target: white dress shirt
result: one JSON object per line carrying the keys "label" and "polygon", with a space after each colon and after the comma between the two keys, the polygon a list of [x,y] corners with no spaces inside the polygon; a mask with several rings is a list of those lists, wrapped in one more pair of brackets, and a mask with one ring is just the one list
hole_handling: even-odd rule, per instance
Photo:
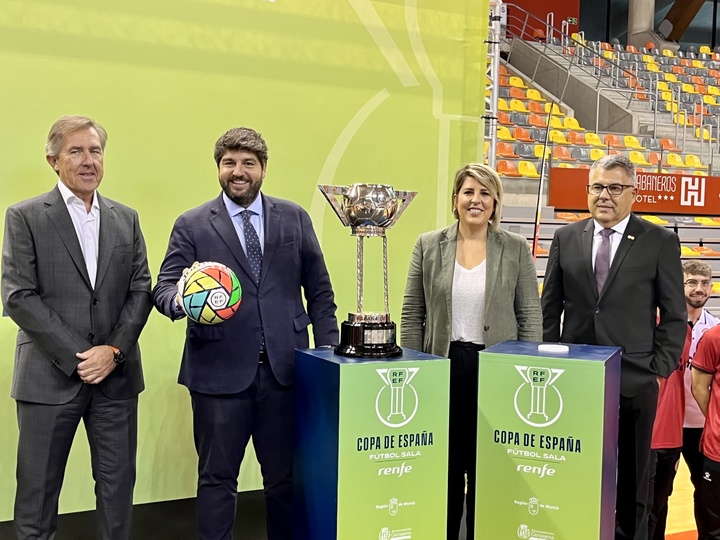
{"label": "white dress shirt", "polygon": [[92,286],[94,289],[97,272],[97,263],[99,244],[100,218],[100,211],[96,191],[94,192],[90,211],[86,210],[85,203],[75,195],[71,191],[63,182],[59,180],[58,187],[65,202],[76,232],[86,266],[87,272]]}

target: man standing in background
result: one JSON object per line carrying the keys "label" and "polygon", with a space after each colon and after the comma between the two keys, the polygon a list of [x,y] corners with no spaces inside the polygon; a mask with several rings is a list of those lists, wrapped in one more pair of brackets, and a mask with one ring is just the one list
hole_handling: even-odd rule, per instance
{"label": "man standing in background", "polygon": [[673,482],[676,475],[681,453],[689,469],[691,481],[694,487],[694,514],[698,533],[704,538],[705,529],[704,510],[700,500],[700,494],[704,459],[699,447],[705,418],[691,392],[692,380],[692,361],[700,339],[705,332],[720,322],[717,318],[704,308],[712,288],[712,269],[708,263],[692,259],[683,265],[685,298],[688,314],[687,335],[679,367],[661,386],[653,435],[653,452],[656,462],[652,494],[652,508],[649,519],[649,540],[664,540],[668,508],[668,500],[673,490]]}
{"label": "man standing in background", "polygon": [[138,339],[151,310],[151,278],[147,262],[146,250],[136,211],[101,196],[97,191],[104,174],[103,161],[107,135],[102,126],[85,116],[64,116],[53,124],[46,143],[46,160],[60,178],[57,186],[47,193],[7,208],[2,256],[2,300],[6,312],[19,327],[11,396],[16,400],[19,431],[14,527],[17,540],[46,540],[56,538],[58,499],[72,442],[81,418],[87,431],[96,496],[97,538],[103,540],[127,540],[130,536],[137,439],[137,396],[144,388]]}
{"label": "man standing in background", "polygon": [[219,262],[233,269],[242,284],[243,298],[237,312],[230,319],[210,327],[189,320],[179,379],[191,392],[195,446],[199,457],[197,499],[198,524],[200,540],[230,540],[236,511],[237,477],[251,435],[263,476],[268,540],[291,540],[292,534],[293,389],[295,348],[309,347],[308,326],[312,324],[315,346],[336,345],[338,336],[334,297],[324,258],[307,212],[293,202],[265,195],[260,190],[267,171],[268,151],[264,139],[255,131],[245,127],[228,130],[215,144],[214,154],[222,193],[216,198],[180,216],[175,223],[152,297],[158,310],[174,321],[184,316],[178,300],[178,281],[193,262]]}

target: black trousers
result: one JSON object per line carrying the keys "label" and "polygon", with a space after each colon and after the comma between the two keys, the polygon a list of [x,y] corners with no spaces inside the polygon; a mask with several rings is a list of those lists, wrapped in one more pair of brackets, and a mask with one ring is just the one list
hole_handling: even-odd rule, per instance
{"label": "black trousers", "polygon": [[664,540],[668,510],[668,500],[673,491],[673,484],[677,471],[678,464],[681,454],[687,464],[690,474],[690,479],[694,487],[694,514],[698,533],[701,537],[707,531],[706,518],[706,512],[701,504],[700,495],[701,483],[703,472],[704,458],[699,448],[699,443],[703,428],[683,428],[683,444],[682,448],[665,449],[653,451],[653,458],[655,462],[655,470],[651,477],[651,487],[652,507],[648,518],[650,540]]}
{"label": "black trousers", "polygon": [[698,540],[720,540],[720,463],[714,461],[706,457],[704,459],[703,476],[701,482],[701,487],[700,496],[701,504],[705,511],[705,524],[706,530],[702,533],[698,532]]}
{"label": "black trousers", "polygon": [[[466,509],[466,540],[473,540],[475,524],[476,456],[477,430],[478,375],[478,353],[484,346],[463,342],[452,342],[449,349],[450,367],[449,441],[448,485],[447,540],[457,540],[459,536],[464,504]],[[467,495],[465,492],[467,475]]]}
{"label": "black trousers", "polygon": [[658,384],[653,380],[647,384],[641,393],[635,396],[620,396],[619,434],[618,441],[618,463],[616,501],[616,525],[615,540],[648,540],[648,517],[650,502],[651,443],[658,396]]}

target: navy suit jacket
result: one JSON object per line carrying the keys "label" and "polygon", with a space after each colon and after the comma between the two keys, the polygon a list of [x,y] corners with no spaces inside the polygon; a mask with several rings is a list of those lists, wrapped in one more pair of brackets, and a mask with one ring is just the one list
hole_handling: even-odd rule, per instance
{"label": "navy suit jacket", "polygon": [[687,320],[679,242],[677,234],[632,215],[613,260],[602,294],[598,294],[592,263],[592,249],[594,222],[590,219],[564,226],[556,230],[550,249],[542,295],[544,341],[601,345],[622,347],[621,394],[630,397],[641,393],[645,384],[654,384],[657,376],[668,377],[677,366],[685,339]]}
{"label": "navy suit jacket", "polygon": [[[294,383],[294,349],[309,347],[308,325],[312,324],[315,346],[334,345],[339,341],[333,290],[322,253],[309,216],[301,207],[292,202],[263,195],[264,225],[265,229],[261,283],[255,283],[250,266],[221,196],[185,213],[176,220],[153,294],[153,302],[159,311],[174,320],[183,315],[175,307],[176,285],[184,270],[196,262],[219,262],[231,268],[239,278],[242,288],[242,302],[237,312],[228,320],[215,325],[202,325],[188,319],[179,383],[196,392],[211,394],[238,393],[247,388],[255,378],[261,344],[261,320],[264,329],[269,362],[276,378],[283,386]],[[303,303],[303,292],[307,307]]]}

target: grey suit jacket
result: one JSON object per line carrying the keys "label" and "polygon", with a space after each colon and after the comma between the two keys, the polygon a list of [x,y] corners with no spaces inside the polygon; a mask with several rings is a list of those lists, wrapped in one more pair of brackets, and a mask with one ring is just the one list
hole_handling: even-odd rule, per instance
{"label": "grey suit jacket", "polygon": [[594,222],[590,219],[563,226],[556,230],[550,249],[542,296],[545,341],[614,346],[622,347],[621,380],[621,394],[628,397],[640,394],[647,385],[656,384],[656,376],[668,377],[677,366],[685,340],[687,320],[679,242],[676,234],[631,214],[626,230],[615,255],[602,293],[598,293],[593,271],[592,250]]}
{"label": "grey suit jacket", "polygon": [[98,195],[100,210],[99,252],[95,288],[91,286],[79,242],[65,203],[57,187],[50,192],[9,207],[6,214],[2,259],[1,293],[4,308],[19,327],[11,395],[18,400],[49,404],[64,404],[76,396],[83,384],[75,370],[80,360],[74,355],[96,345],[109,344],[121,349],[127,356],[126,364],[117,367],[99,386],[102,392],[111,399],[124,399],[137,395],[143,388],[140,353],[137,341],[151,309],[151,280],[144,242],[136,211]]}
{"label": "grey suit jacket", "polygon": [[[458,222],[446,228],[423,234],[418,238],[411,259],[401,317],[401,342],[403,346],[441,356],[448,354],[451,337],[452,319],[452,285],[456,255]],[[489,231],[487,240],[484,321],[485,346],[490,346],[506,340],[521,340],[540,341],[542,337],[541,313],[536,271],[528,244],[524,237],[504,230],[495,232]]]}

